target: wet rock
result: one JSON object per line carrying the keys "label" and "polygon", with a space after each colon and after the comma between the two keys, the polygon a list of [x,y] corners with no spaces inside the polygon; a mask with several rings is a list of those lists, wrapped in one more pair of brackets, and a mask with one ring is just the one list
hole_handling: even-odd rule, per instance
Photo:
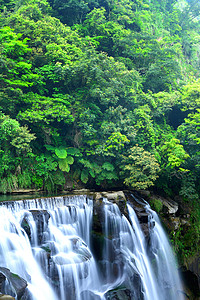
{"label": "wet rock", "polygon": [[23,296],[19,299],[22,300],[32,300],[32,298],[27,288],[23,294]]}
{"label": "wet rock", "polygon": [[6,268],[0,267],[0,274],[2,274],[8,281],[10,285],[12,290],[15,291],[15,295],[16,294],[18,299],[20,299],[24,293],[25,290],[27,286],[27,282],[24,279],[17,275],[10,272],[10,270]]}
{"label": "wet rock", "polygon": [[72,263],[78,264],[87,261],[91,259],[92,255],[89,249],[85,243],[78,237],[72,237],[72,238],[68,240],[71,242],[73,251],[65,253],[66,252],[60,253],[59,253],[53,256],[52,259],[55,264],[61,265],[65,265],[74,264]]}
{"label": "wet rock", "polygon": [[4,286],[4,281],[5,283],[6,278],[1,272],[0,274],[0,291],[2,291]]}
{"label": "wet rock", "polygon": [[[36,223],[36,227],[37,233],[38,243],[41,244],[43,239],[43,233],[46,229],[48,224],[48,221],[50,217],[50,214],[45,210],[29,210],[29,213],[31,213],[33,218]],[[22,228],[24,229],[28,236],[31,242],[32,238],[32,232],[29,219],[29,215],[28,214],[24,216],[24,217],[21,224]]]}
{"label": "wet rock", "polygon": [[95,300],[101,300],[102,298],[98,295],[95,294],[91,291],[84,291],[82,292],[81,293],[81,299],[88,300],[86,299]]}
{"label": "wet rock", "polygon": [[[149,240],[150,236],[150,230],[153,226],[154,228],[154,222],[151,222],[151,224],[149,224],[149,214],[146,210],[145,207],[147,204],[144,200],[144,199],[139,197],[139,196],[136,198],[133,193],[127,192],[125,194],[127,198],[127,199],[131,205],[133,207],[138,219],[142,230],[144,234],[147,241]],[[127,215],[128,220],[129,219],[129,215]]]}
{"label": "wet rock", "polygon": [[117,290],[119,289],[109,291],[106,293],[105,298],[108,300],[128,300],[132,299],[131,296],[131,292],[130,290],[125,288],[126,289],[121,289]]}
{"label": "wet rock", "polygon": [[50,217],[50,214],[45,210],[30,210],[31,214],[32,212],[33,218],[38,224],[38,225],[39,228],[37,229],[44,230],[44,226],[47,224]]}
{"label": "wet rock", "polygon": [[150,238],[149,237],[149,228],[148,224],[141,224],[141,228],[143,232],[146,239]]}
{"label": "wet rock", "polygon": [[106,198],[109,202],[116,203],[118,206],[122,214],[125,214],[126,200],[126,199],[125,195],[123,191],[118,191],[116,192],[101,192],[94,193],[94,198],[97,206],[98,205],[102,205],[103,199],[105,199]]}

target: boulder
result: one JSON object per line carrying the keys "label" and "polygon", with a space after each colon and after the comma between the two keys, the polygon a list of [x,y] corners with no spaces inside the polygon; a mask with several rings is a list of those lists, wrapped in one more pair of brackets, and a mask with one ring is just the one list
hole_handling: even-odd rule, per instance
{"label": "boulder", "polygon": [[126,201],[126,198],[123,191],[119,191],[115,192],[103,192],[101,193],[103,197],[107,198],[109,202],[110,201],[116,201],[116,204],[119,200],[123,200]]}
{"label": "boulder", "polygon": [[170,199],[170,200],[162,198],[160,199],[163,205],[163,212],[167,213],[168,214],[177,214],[175,213],[179,210],[177,209],[179,208],[178,203],[177,203],[174,201]]}
{"label": "boulder", "polygon": [[[4,276],[8,281],[10,285],[12,290],[14,291],[17,296],[18,299],[20,299],[24,293],[25,290],[27,286],[27,284],[26,280],[25,280],[19,276],[13,273],[11,273],[9,269],[2,267],[0,267],[0,274]],[[10,299],[12,299],[11,297]]]}
{"label": "boulder", "polygon": [[0,294],[0,300],[15,300],[15,298],[11,297],[13,296],[2,294]]}

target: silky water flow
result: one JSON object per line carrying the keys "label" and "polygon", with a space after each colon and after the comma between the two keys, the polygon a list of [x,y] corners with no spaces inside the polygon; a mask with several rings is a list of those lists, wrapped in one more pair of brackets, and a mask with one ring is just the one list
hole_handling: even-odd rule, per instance
{"label": "silky water flow", "polygon": [[[136,213],[130,204],[127,205],[128,213],[127,217],[121,213],[117,205],[105,199],[101,203],[102,249],[101,259],[97,261],[92,245],[91,236],[93,217],[93,200],[85,196],[59,197],[2,203],[0,207],[0,267],[8,268],[11,272],[20,276],[28,282],[28,295],[26,299],[35,300],[100,300],[113,299],[112,293],[122,292],[120,299],[143,300],[182,300],[180,279],[176,267],[176,263],[170,246],[157,216],[146,203],[144,206],[149,216],[149,240],[147,241],[141,229]],[[9,289],[9,285],[5,285],[5,293],[11,294],[18,299],[14,292]]]}

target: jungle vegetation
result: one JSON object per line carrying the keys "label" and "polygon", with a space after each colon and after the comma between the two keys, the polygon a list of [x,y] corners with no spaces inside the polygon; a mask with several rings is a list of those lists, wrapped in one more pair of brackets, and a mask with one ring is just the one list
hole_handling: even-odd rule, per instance
{"label": "jungle vegetation", "polygon": [[92,188],[107,188],[126,187],[137,190],[150,188],[159,193],[173,197],[178,196],[191,205],[199,208],[200,184],[200,5],[200,1],[168,0],[87,0],[0,0],[0,193],[7,193],[17,189],[32,187],[50,192],[63,189],[67,180]]}

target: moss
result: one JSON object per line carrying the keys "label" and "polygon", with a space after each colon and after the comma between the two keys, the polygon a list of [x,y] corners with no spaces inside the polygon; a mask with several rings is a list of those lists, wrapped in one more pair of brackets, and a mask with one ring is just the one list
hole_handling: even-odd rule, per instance
{"label": "moss", "polygon": [[158,213],[162,211],[163,205],[162,201],[161,200],[157,198],[154,198],[149,201],[149,202],[152,208],[157,212],[158,212]]}

